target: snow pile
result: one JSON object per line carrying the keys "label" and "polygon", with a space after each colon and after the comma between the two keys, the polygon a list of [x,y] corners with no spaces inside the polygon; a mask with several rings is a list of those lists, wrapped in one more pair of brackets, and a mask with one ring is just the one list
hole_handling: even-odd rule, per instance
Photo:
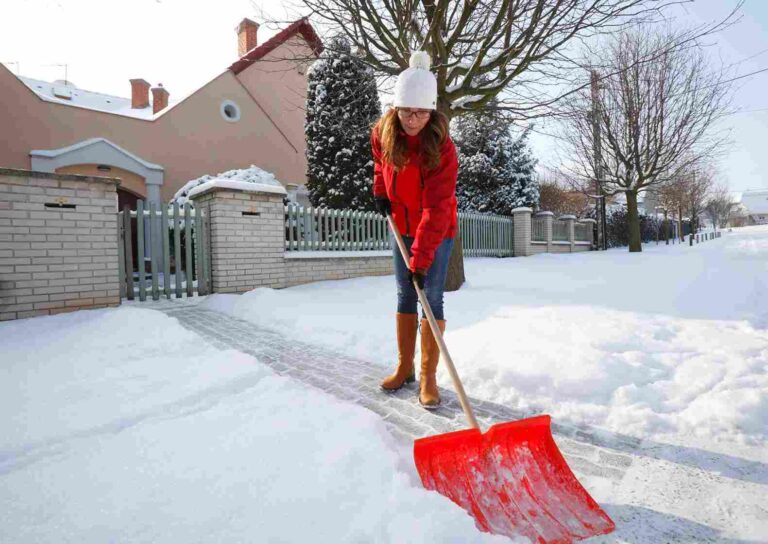
{"label": "snow pile", "polygon": [[[594,425],[622,433],[680,443],[697,443],[705,447],[726,449],[735,442],[760,447],[768,442],[768,227],[740,231],[696,246],[646,244],[643,254],[630,254],[624,248],[606,252],[507,259],[478,258],[465,260],[467,282],[458,292],[446,293],[447,343],[468,393],[531,413],[550,412],[558,422]],[[257,289],[243,295],[212,295],[204,304],[298,339],[338,349],[352,356],[382,363],[382,377],[396,359],[394,332],[397,290],[392,276],[310,284],[283,290]],[[442,387],[452,388],[447,371],[440,364],[438,378]]]}
{"label": "snow pile", "polygon": [[215,186],[241,190],[256,190],[281,194],[286,194],[284,187],[273,174],[253,165],[248,168],[230,170],[213,176],[207,175],[191,180],[176,192],[171,202],[178,202],[180,206],[184,205],[189,197]]}
{"label": "snow pile", "polygon": [[379,418],[365,409],[343,404],[322,393],[276,375],[251,356],[232,350],[219,351],[162,313],[127,306],[117,309],[87,311],[0,324],[1,352],[0,409],[5,416],[0,422],[0,542],[96,542],[503,542],[507,540],[478,533],[471,518],[443,496],[423,491],[405,457],[411,454],[396,447]]}

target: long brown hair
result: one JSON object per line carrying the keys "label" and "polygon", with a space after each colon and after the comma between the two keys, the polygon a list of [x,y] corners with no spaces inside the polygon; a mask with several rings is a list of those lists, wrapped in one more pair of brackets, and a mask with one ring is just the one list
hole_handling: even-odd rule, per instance
{"label": "long brown hair", "polygon": [[[407,164],[407,146],[404,132],[397,114],[397,108],[390,108],[377,122],[374,127],[378,134],[381,145],[381,149],[384,161],[394,165],[396,170],[402,169]],[[430,115],[430,120],[420,132],[422,165],[428,170],[434,169],[439,165],[441,149],[449,135],[449,125],[447,116],[433,109]]]}

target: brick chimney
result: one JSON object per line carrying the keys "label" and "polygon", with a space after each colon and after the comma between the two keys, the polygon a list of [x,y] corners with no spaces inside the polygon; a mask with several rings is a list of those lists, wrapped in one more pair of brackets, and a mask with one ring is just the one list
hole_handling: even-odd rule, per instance
{"label": "brick chimney", "polygon": [[131,103],[131,107],[134,109],[138,109],[147,108],[149,105],[149,98],[148,100],[150,84],[143,79],[131,79],[130,81],[132,90]]}
{"label": "brick chimney", "polygon": [[168,100],[169,94],[167,90],[163,88],[162,84],[160,82],[158,86],[151,89],[153,97],[153,114],[154,114],[168,106]]}
{"label": "brick chimney", "polygon": [[245,55],[250,50],[257,46],[257,33],[259,25],[253,21],[247,18],[244,18],[237,27],[238,41],[238,56],[241,57]]}

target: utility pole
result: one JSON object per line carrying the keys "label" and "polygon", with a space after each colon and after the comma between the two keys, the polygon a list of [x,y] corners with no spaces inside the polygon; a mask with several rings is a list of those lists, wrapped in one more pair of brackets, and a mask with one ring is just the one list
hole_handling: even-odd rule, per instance
{"label": "utility pole", "polygon": [[598,247],[607,250],[607,227],[605,195],[602,186],[602,160],[601,141],[600,118],[599,87],[599,76],[597,70],[591,70],[590,74],[591,84],[592,110],[593,140],[593,150],[595,177],[595,188],[596,194],[600,197],[596,203],[598,227]]}

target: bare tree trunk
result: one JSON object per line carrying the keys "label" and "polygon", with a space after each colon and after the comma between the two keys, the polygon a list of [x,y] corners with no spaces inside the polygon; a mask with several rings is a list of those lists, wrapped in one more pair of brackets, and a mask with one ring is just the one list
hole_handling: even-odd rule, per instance
{"label": "bare tree trunk", "polygon": [[682,219],[683,214],[683,210],[682,205],[679,205],[678,210],[678,237],[681,242],[685,239],[684,235]]}
{"label": "bare tree trunk", "polygon": [[462,241],[460,233],[457,233],[449,260],[447,275],[444,290],[450,292],[459,290],[465,279],[463,263],[463,258]]}
{"label": "bare tree trunk", "polygon": [[629,243],[629,252],[642,252],[639,217],[637,203],[637,192],[633,190],[626,191],[628,215]]}

